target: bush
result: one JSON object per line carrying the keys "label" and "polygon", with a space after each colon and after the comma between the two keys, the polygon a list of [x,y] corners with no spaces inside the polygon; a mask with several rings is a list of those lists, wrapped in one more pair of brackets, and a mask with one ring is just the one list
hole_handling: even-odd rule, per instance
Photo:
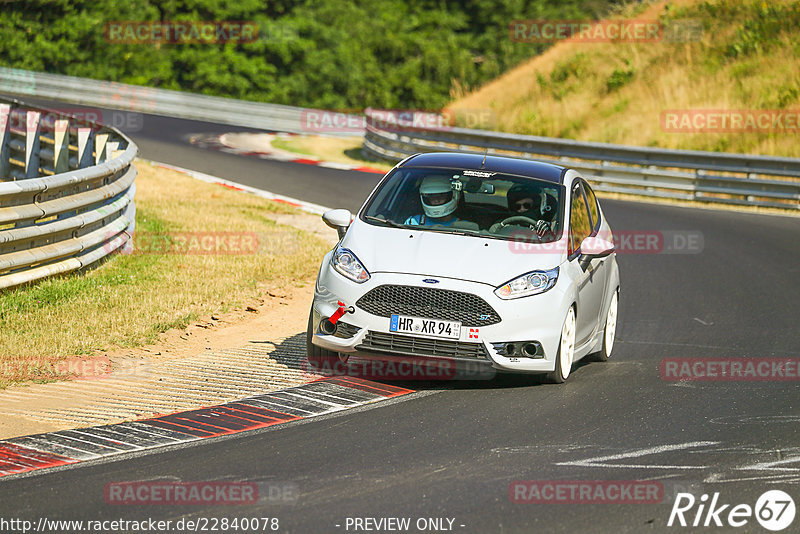
{"label": "bush", "polygon": [[[30,0],[5,4],[0,14],[0,66],[5,66],[267,102],[335,109],[360,109],[367,107],[437,109],[449,102],[451,92],[468,91],[490,80],[525,59],[541,52],[545,45],[511,42],[508,33],[509,22],[516,19],[573,19],[599,16],[612,0],[569,0],[554,6],[545,0],[476,0],[465,5],[429,0],[317,0],[311,1],[283,0],[266,3],[259,0],[243,0],[228,3],[215,0],[130,0]],[[108,21],[222,20],[256,21],[262,37],[251,43],[160,45],[110,44],[102,33]]]}

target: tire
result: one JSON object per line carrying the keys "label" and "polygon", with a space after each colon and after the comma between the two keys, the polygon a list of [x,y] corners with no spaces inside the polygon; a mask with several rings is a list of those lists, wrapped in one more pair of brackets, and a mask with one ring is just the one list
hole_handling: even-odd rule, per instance
{"label": "tire", "polygon": [[566,381],[571,371],[574,360],[575,338],[576,324],[574,307],[570,307],[562,327],[559,349],[556,357],[555,370],[547,374],[547,380],[552,383],[560,384]]}
{"label": "tire", "polygon": [[592,360],[602,362],[606,362],[611,356],[615,340],[618,316],[618,297],[619,289],[617,288],[613,293],[606,319],[604,327],[604,334],[602,347],[600,351],[591,355]]}
{"label": "tire", "polygon": [[338,353],[316,346],[312,342],[314,327],[312,323],[313,319],[313,308],[309,314],[306,339],[307,343],[307,358],[311,368],[317,370],[332,372],[340,361]]}

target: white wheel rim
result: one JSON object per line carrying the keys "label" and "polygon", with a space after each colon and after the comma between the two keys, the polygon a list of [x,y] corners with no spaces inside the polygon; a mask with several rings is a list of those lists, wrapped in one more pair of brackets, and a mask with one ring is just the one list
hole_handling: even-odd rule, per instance
{"label": "white wheel rim", "polygon": [[605,328],[605,348],[606,356],[610,356],[613,348],[617,323],[617,315],[618,299],[617,292],[615,291],[612,298],[608,312]]}
{"label": "white wheel rim", "polygon": [[574,311],[571,307],[562,329],[560,349],[560,356],[559,361],[561,376],[565,379],[569,376],[574,356],[575,326],[575,318]]}

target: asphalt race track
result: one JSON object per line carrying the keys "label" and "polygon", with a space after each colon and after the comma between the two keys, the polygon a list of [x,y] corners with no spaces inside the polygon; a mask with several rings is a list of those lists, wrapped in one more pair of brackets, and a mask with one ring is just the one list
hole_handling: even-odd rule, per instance
{"label": "asphalt race track", "polygon": [[[689,527],[666,527],[676,492],[719,494],[720,503],[754,505],[763,491],[786,490],[800,505],[800,406],[797,381],[668,381],[661,378],[658,366],[663,358],[723,357],[730,358],[798,358],[798,299],[800,295],[800,219],[607,200],[601,203],[616,233],[673,231],[702,236],[702,249],[690,253],[619,253],[622,283],[617,344],[610,362],[577,365],[566,384],[553,386],[531,377],[499,377],[489,381],[402,384],[418,392],[391,401],[237,436],[217,438],[100,463],[90,463],[0,481],[0,517],[64,519],[153,519],[261,517],[279,517],[280,533],[355,532],[348,518],[409,517],[413,526],[418,518],[449,518],[455,532],[627,532],[698,531]],[[141,131],[131,133],[143,157],[185,167],[326,206],[356,209],[381,175],[328,169],[201,150],[185,142],[190,134],[222,133],[235,128],[146,115]],[[152,479],[255,481],[293,488],[293,498],[240,506],[122,506],[105,504],[104,489],[109,482]],[[536,504],[511,502],[508,487],[516,480],[660,480],[665,494],[661,504]],[[743,532],[767,532],[752,517]],[[730,531],[708,527],[699,531]]]}

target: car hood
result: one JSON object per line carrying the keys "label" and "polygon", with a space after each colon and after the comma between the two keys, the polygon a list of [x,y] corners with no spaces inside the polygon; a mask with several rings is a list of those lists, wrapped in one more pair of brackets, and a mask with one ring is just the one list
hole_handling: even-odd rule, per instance
{"label": "car hood", "polygon": [[498,286],[524,273],[539,269],[546,270],[559,265],[564,255],[558,252],[562,247],[555,243],[531,246],[522,246],[512,241],[407,229],[400,229],[376,226],[355,219],[341,244],[356,255],[370,273],[391,272],[466,280]]}

